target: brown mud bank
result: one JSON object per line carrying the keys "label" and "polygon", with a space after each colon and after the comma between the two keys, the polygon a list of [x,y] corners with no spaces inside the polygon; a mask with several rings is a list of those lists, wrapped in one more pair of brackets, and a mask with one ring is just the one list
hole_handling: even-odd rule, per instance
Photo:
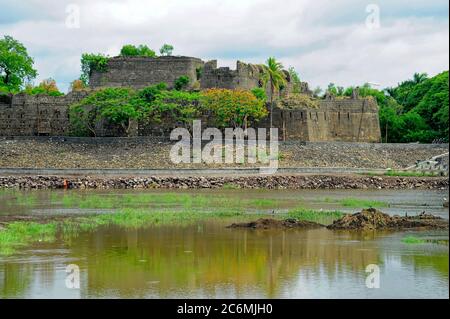
{"label": "brown mud bank", "polygon": [[373,230],[402,230],[406,229],[429,230],[433,229],[438,230],[443,230],[448,229],[448,221],[440,217],[429,214],[424,212],[416,216],[391,216],[381,212],[373,208],[370,208],[354,214],[349,214],[335,221],[330,225],[326,226],[315,222],[292,219],[278,220],[268,218],[266,219],[259,219],[255,221],[243,223],[233,223],[226,228],[247,228],[256,229],[301,228],[306,229],[326,227],[331,230],[360,230],[364,231]]}
{"label": "brown mud bank", "polygon": [[369,208],[357,213],[345,216],[333,222],[331,225],[327,226],[328,229],[339,230],[339,229],[346,230],[386,230],[393,229],[391,230],[400,229],[448,229],[449,226],[448,221],[440,217],[429,214],[424,212],[416,216],[391,216],[373,208]]}
{"label": "brown mud bank", "polygon": [[400,177],[378,176],[344,175],[262,175],[240,176],[223,176],[163,177],[159,176],[139,177],[78,177],[44,176],[0,176],[0,188],[39,189],[56,189],[60,188],[77,189],[141,189],[145,188],[184,189],[219,188],[277,189],[448,189],[449,181],[447,177]]}
{"label": "brown mud bank", "polygon": [[323,225],[315,222],[298,220],[294,219],[277,220],[268,218],[262,218],[255,221],[244,223],[234,223],[226,227],[229,228],[242,228],[263,229],[286,228],[315,228],[326,227]]}

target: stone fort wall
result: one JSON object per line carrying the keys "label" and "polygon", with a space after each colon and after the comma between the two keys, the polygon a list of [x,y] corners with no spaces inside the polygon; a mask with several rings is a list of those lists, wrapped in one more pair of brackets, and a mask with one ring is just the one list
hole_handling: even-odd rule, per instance
{"label": "stone fort wall", "polygon": [[[380,130],[377,103],[370,99],[357,98],[342,100],[320,100],[318,108],[300,108],[293,110],[274,108],[273,125],[279,128],[279,135],[282,140],[379,142],[380,138]],[[79,101],[89,93],[83,92],[78,92],[59,97],[40,95],[30,96],[22,94],[0,99],[0,136],[36,136],[40,135],[57,136],[67,136],[70,132],[70,123],[68,111],[68,106]],[[155,136],[168,137],[172,129],[179,125],[168,121],[164,121],[160,124],[136,123],[135,135],[142,136]],[[97,136],[123,136],[124,132],[118,127],[102,123],[97,129]],[[258,127],[270,127],[269,117],[258,123]],[[208,125],[209,118],[202,118],[203,124]]]}
{"label": "stone fort wall", "polygon": [[85,92],[74,92],[64,96],[28,95],[23,93],[12,96],[7,96],[3,95],[0,100],[0,136],[33,136],[37,135],[62,136],[69,134],[69,121],[68,106],[79,101],[88,94]]}
{"label": "stone fort wall", "polygon": [[163,56],[154,58],[142,57],[119,57],[109,59],[106,70],[103,72],[94,70],[90,75],[89,83],[91,88],[110,87],[125,87],[142,88],[162,82],[166,82],[169,88],[173,88],[175,80],[182,76],[187,76],[191,79],[190,84],[192,87],[198,79],[197,75],[199,70],[203,69],[204,63],[201,59],[190,57],[185,57]]}
{"label": "stone fort wall", "polygon": [[[172,88],[176,79],[186,74],[191,80],[191,88],[196,82],[201,89],[213,88],[242,89],[250,90],[261,85],[260,81],[261,67],[237,61],[236,70],[217,67],[217,60],[204,63],[201,59],[186,57],[160,57],[156,58],[134,57],[117,57],[110,59],[106,72],[93,71],[90,77],[90,85],[93,90],[102,87],[129,87],[140,88],[163,82]],[[380,141],[380,132],[377,103],[373,100],[354,97],[342,100],[327,99],[318,101],[318,108],[303,108],[299,106],[292,110],[275,108],[273,116],[273,125],[279,128],[279,138],[284,140],[323,141],[345,141],[376,142]],[[68,111],[70,105],[79,101],[86,96],[88,92],[74,92],[60,97],[41,95],[32,96],[21,94],[10,96],[0,95],[0,136],[35,136],[39,135],[58,136],[67,136],[71,130]],[[132,135],[147,136],[169,136],[171,130],[179,125],[164,120],[162,124],[135,123]],[[97,129],[97,136],[123,136],[124,132],[119,128],[102,122]],[[292,85],[288,76],[288,84],[281,95],[288,95],[292,90]],[[258,127],[269,127],[269,117],[258,124]],[[302,83],[302,92],[309,93],[307,83]],[[203,122],[208,125],[208,118],[204,118]]]}
{"label": "stone fort wall", "polygon": [[[190,80],[189,88],[205,89],[212,88],[239,89],[250,90],[254,88],[262,86],[260,79],[262,72],[262,67],[237,61],[235,71],[227,67],[217,67],[217,60],[205,62],[200,59],[191,57],[163,56],[154,58],[144,57],[119,57],[110,58],[105,71],[99,71],[93,70],[90,75],[89,86],[94,89],[104,87],[130,87],[138,89],[163,82],[167,84],[169,88],[173,88],[176,80],[182,76],[188,76]],[[288,82],[286,87],[282,90],[281,95],[286,95],[292,90],[292,86],[288,72],[286,72]],[[266,92],[270,97],[270,91],[267,84]]]}
{"label": "stone fort wall", "polygon": [[373,99],[359,98],[352,98],[343,100],[320,100],[317,108],[301,108],[293,110],[287,110],[278,108],[274,109],[273,120],[273,126],[279,128],[279,135],[281,139],[286,140],[321,141],[375,142],[381,142],[381,136],[377,104]]}

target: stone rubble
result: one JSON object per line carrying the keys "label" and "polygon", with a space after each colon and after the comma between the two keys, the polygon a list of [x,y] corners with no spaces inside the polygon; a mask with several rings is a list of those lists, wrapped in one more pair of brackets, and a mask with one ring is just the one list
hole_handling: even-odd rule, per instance
{"label": "stone rubble", "polygon": [[449,178],[441,177],[403,177],[373,176],[369,177],[356,175],[352,176],[340,175],[253,175],[251,176],[227,176],[221,177],[217,176],[169,177],[154,176],[144,177],[88,177],[36,176],[0,176],[0,188],[41,189],[55,189],[59,188],[80,189],[125,189],[148,188],[182,189],[219,188],[225,187],[249,189],[374,189],[449,189]]}

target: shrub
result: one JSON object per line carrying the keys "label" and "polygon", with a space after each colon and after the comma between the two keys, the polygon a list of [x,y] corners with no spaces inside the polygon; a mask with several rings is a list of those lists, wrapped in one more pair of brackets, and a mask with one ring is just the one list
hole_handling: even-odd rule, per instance
{"label": "shrub", "polygon": [[228,127],[241,127],[245,128],[254,123],[267,116],[267,110],[263,102],[255,97],[255,95],[248,91],[240,90],[216,89],[210,89],[203,92],[201,98],[201,108],[205,111],[211,111],[215,117],[216,125],[223,128]]}
{"label": "shrub", "polygon": [[175,80],[174,87],[178,91],[183,89],[187,87],[190,81],[190,78],[187,76],[182,76]]}
{"label": "shrub", "polygon": [[70,106],[70,116],[73,133],[84,135],[96,135],[95,127],[97,123],[104,119],[113,124],[120,125],[128,136],[131,120],[143,117],[145,113],[141,103],[137,103],[135,99],[137,93],[133,90],[128,88],[107,88],[95,92],[82,100],[78,103]]}
{"label": "shrub", "polygon": [[28,84],[23,92],[27,94],[32,95],[43,94],[51,96],[60,96],[64,95],[57,87],[56,82],[54,79],[50,78],[48,79],[44,79],[38,86],[34,87]]}
{"label": "shrub", "polygon": [[121,50],[120,55],[123,56],[141,56],[152,57],[156,57],[156,55],[155,51],[151,50],[147,45],[142,45],[142,44],[138,46],[130,45],[124,45]]}
{"label": "shrub", "polygon": [[255,97],[259,100],[266,102],[267,98],[266,91],[262,88],[255,88],[251,91]]}
{"label": "shrub", "polygon": [[164,56],[168,56],[172,55],[173,50],[174,48],[173,46],[168,44],[164,44],[160,49],[160,54]]}
{"label": "shrub", "polygon": [[87,88],[86,87],[86,86],[83,81],[82,81],[78,79],[71,82],[70,89],[72,92],[77,91],[81,91]]}

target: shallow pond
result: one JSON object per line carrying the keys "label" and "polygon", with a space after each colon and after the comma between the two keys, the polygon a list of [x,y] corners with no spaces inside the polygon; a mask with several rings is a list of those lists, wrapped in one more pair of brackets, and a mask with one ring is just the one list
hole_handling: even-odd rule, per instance
{"label": "shallow pond", "polygon": [[[128,228],[111,225],[84,232],[70,238],[59,238],[52,242],[36,242],[21,248],[12,254],[0,256],[0,298],[448,298],[448,231],[394,232],[338,232],[325,229],[303,230],[265,230],[229,229],[224,227],[232,222],[234,218],[198,220],[192,223]],[[381,210],[393,214],[415,214],[424,210],[448,218],[448,208],[442,208],[443,197],[448,197],[448,191],[313,191],[271,190],[133,191],[83,192],[41,191],[19,193],[5,191],[0,194],[0,214],[26,215],[71,213],[77,215],[94,212],[113,212],[124,207],[143,207],[148,210],[173,209],[213,210],[230,206],[250,214],[261,212],[279,214],[296,207],[355,212],[359,210],[358,204],[376,204],[382,206]],[[365,270],[370,264],[379,267],[379,288],[368,288],[366,281],[370,273]],[[69,264],[79,268],[80,287],[74,289],[66,281],[71,274],[65,273]],[[402,240],[408,236],[424,239],[424,243],[408,244]]]}

